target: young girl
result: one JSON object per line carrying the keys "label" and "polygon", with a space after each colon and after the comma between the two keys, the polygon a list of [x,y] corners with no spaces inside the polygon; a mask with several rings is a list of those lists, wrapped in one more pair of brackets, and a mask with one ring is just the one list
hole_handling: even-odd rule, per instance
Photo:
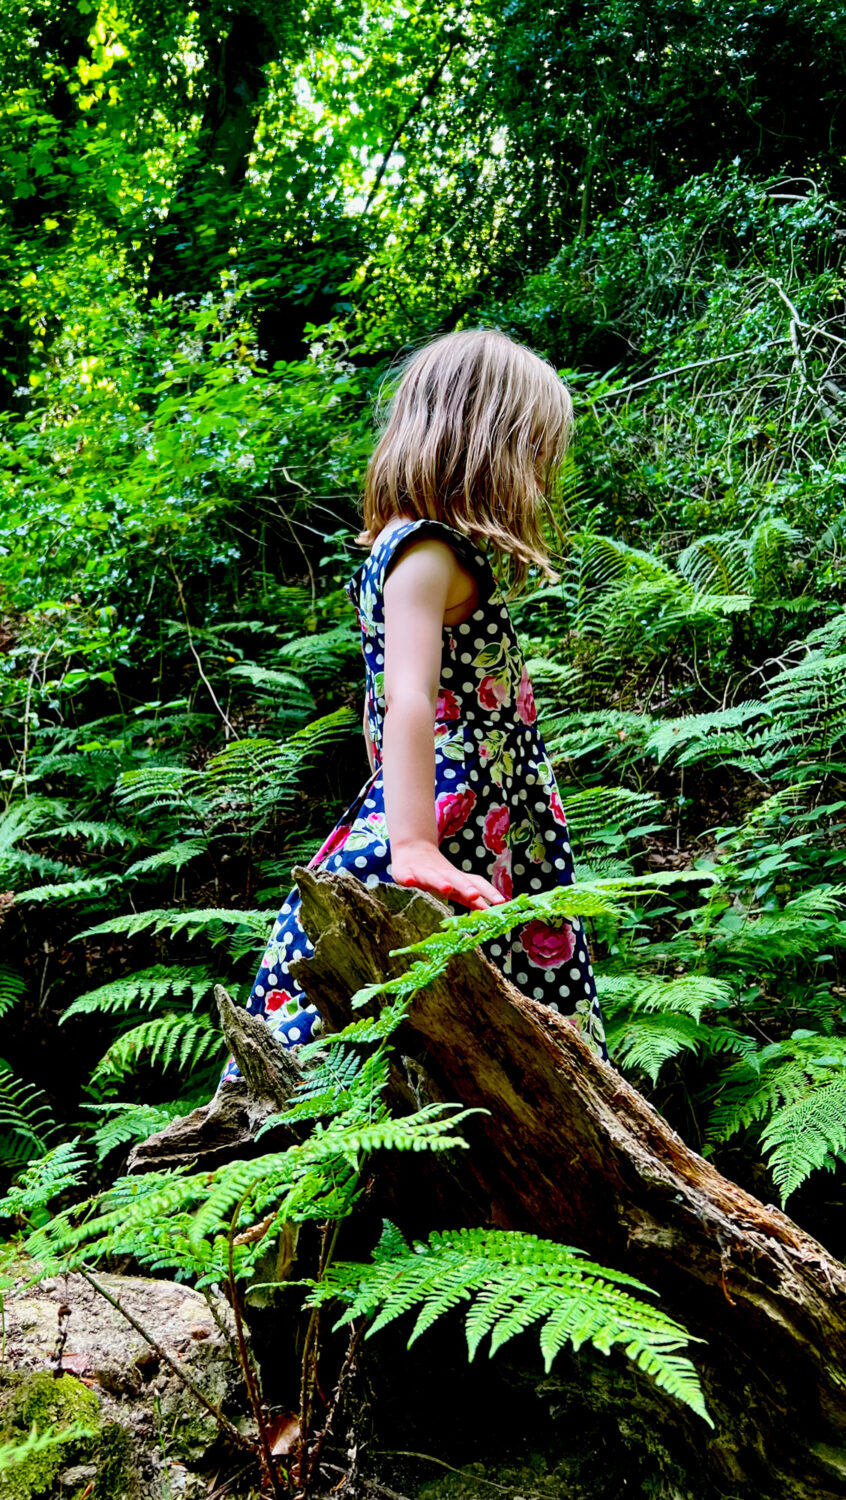
{"label": "young girl", "polygon": [[[568,392],[548,363],[496,330],[484,329],[448,334],[420,350],[409,360],[369,467],[364,498],[364,541],[372,551],[346,587],[359,617],[366,670],[364,732],[372,775],[308,867],[351,872],[371,888],[391,881],[476,910],[573,880],[573,864],[562,803],[537,724],[532,690],[510,618],[482,546],[497,550],[516,585],[524,581],[530,566],[550,573],[539,522],[546,492],[569,439],[572,407]],[[600,1057],[608,1058],[585,931],[579,920],[528,921],[484,950],[520,990],[571,1018]],[[289,1047],[307,1041],[321,1031],[320,1016],[289,975],[292,959],[313,951],[300,923],[297,890],[284,903],[247,1004]],[[221,1080],[240,1076],[231,1058]]]}

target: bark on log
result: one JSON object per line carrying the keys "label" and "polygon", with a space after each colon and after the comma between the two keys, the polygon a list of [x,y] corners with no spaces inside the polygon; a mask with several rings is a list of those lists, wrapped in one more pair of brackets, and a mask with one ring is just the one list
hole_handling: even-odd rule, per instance
{"label": "bark on log", "polygon": [[[777,1208],[763,1204],[728,1180],[686,1144],[614,1068],[597,1059],[567,1020],[519,992],[478,951],[453,961],[444,977],[416,995],[408,1020],[395,1036],[397,1067],[395,1105],[400,1107],[409,1090],[487,1109],[461,1126],[471,1151],[447,1154],[470,1164],[478,1191],[462,1199],[445,1180],[442,1202],[453,1209],[452,1219],[524,1229],[582,1247],[603,1263],[635,1274],[657,1291],[665,1308],[705,1343],[692,1348],[716,1431],[708,1435],[699,1419],[656,1397],[656,1423],[702,1474],[708,1492],[724,1495],[827,1500],[846,1494],[846,1269]],[[436,929],[446,910],[426,896],[382,887],[378,896],[350,876],[297,870],[304,926],[315,947],[314,958],[297,962],[296,977],[334,1031],[363,1013],[349,1007],[356,988],[398,970],[409,961],[389,954]],[[432,1228],[414,1223],[413,1188],[405,1159],[396,1167],[396,1201],[407,1206],[405,1227]],[[390,1159],[380,1158],[380,1179],[392,1170]]]}
{"label": "bark on log", "polygon": [[126,1171],[140,1173],[189,1165],[212,1169],[234,1158],[282,1148],[299,1137],[292,1131],[272,1130],[256,1148],[255,1135],[265,1120],[285,1107],[303,1074],[294,1050],[287,1049],[272,1035],[263,1019],[234,1004],[224,987],[215,985],[215,997],[225,1039],[243,1078],[225,1082],[208,1103],[170,1122],[167,1127],[135,1145],[128,1156]]}
{"label": "bark on log", "polygon": [[[433,1228],[471,1224],[524,1229],[582,1248],[602,1263],[634,1274],[656,1290],[664,1308],[704,1343],[692,1347],[716,1433],[620,1361],[617,1377],[597,1360],[596,1399],[624,1427],[628,1409],[688,1487],[672,1482],[655,1493],[746,1500],[829,1500],[846,1495],[846,1269],[782,1212],[741,1190],[689,1147],[614,1068],[598,1060],[567,1020],[516,990],[477,950],[453,961],[445,975],[416,995],[408,1018],[396,1035],[389,1103],[398,1114],[436,1098],[485,1109],[461,1125],[468,1152],[381,1154],[366,1198],[370,1213],[388,1212],[406,1233],[423,1236]],[[350,1009],[355,990],[404,969],[411,960],[391,954],[435,930],[447,911],[430,897],[388,886],[373,892],[348,875],[294,871],[302,897],[302,921],[316,952],[295,964],[294,974],[333,1032],[365,1012]],[[264,1026],[222,994],[222,1025],[247,1082],[225,1088],[206,1106],[134,1149],[133,1164],[138,1171],[190,1160],[210,1165],[252,1151],[252,1132],[286,1100],[299,1073],[295,1052],[286,1054]],[[583,1357],[577,1382],[586,1385]]]}

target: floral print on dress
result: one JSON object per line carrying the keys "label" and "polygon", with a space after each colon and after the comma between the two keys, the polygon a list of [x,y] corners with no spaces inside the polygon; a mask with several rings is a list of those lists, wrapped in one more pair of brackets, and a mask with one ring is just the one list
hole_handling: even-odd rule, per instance
{"label": "floral print on dress", "polygon": [[[458,868],[486,877],[505,898],[573,883],[573,864],[563,805],[537,723],[534,693],[512,622],[487,559],[467,537],[445,523],[423,520],[400,525],[383,537],[346,587],[361,627],[368,726],[377,768],[310,862],[310,868],[345,869],[371,887],[392,881],[381,771],[384,712],[384,581],[406,542],[429,535],[445,540],[479,584],[480,605],[468,620],[443,630],[441,675],[435,720],[435,802],[439,847]],[[524,994],[561,1012],[582,1034],[599,1057],[608,1057],[586,934],[578,919],[533,920],[482,947],[489,958]],[[250,1012],[260,1014],[288,1047],[318,1036],[323,1024],[316,1007],[308,1004],[289,971],[294,960],[313,951],[300,922],[298,892],[294,888],[283,905],[247,1003]],[[232,1058],[223,1071],[222,1081],[240,1076]]]}

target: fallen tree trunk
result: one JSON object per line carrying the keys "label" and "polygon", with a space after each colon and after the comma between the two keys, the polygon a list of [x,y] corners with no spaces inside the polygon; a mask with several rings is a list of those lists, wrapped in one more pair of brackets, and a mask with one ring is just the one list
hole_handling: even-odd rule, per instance
{"label": "fallen tree trunk", "polygon": [[[777,1208],[763,1204],[728,1180],[684,1142],[614,1068],[598,1060],[568,1020],[515,990],[478,950],[452,961],[444,976],[416,994],[407,1020],[393,1038],[401,1068],[395,1107],[410,1087],[418,1097],[451,1099],[487,1110],[461,1126],[477,1191],[456,1195],[457,1180],[444,1177],[441,1202],[454,1210],[450,1223],[470,1221],[527,1230],[586,1249],[597,1260],[640,1277],[657,1291],[665,1308],[705,1343],[692,1349],[716,1430],[709,1436],[697,1418],[656,1396],[656,1418],[677,1452],[685,1450],[712,1493],[817,1499],[846,1495],[846,1269]],[[409,961],[389,954],[435,930],[445,910],[427,896],[383,888],[378,896],[349,876],[298,871],[303,925],[315,947],[314,958],[298,961],[295,977],[335,1031],[363,1013],[349,1007],[355,989],[393,972]],[[394,1168],[393,1197],[407,1228],[420,1229],[414,1175],[405,1159]],[[391,1172],[392,1161],[381,1158],[380,1179]]]}
{"label": "fallen tree trunk", "polygon": [[[415,996],[408,1017],[396,1033],[388,1103],[397,1114],[439,1098],[485,1110],[462,1123],[468,1152],[380,1154],[367,1199],[371,1214],[388,1213],[410,1236],[464,1224],[523,1229],[579,1247],[601,1262],[639,1277],[657,1292],[664,1308],[704,1343],[691,1347],[716,1432],[621,1361],[616,1368],[582,1358],[572,1379],[624,1429],[653,1438],[658,1470],[684,1475],[647,1492],[676,1498],[725,1496],[735,1500],[829,1500],[846,1495],[846,1269],[782,1212],[753,1198],[697,1155],[613,1067],[598,1060],[568,1020],[520,993],[477,950],[452,961],[446,973]],[[298,980],[332,1032],[377,1009],[351,1010],[354,991],[405,969],[411,960],[391,953],[435,931],[447,910],[428,896],[384,886],[376,894],[348,875],[310,872],[295,870],[302,898],[302,921],[316,951],[293,967]],[[280,1070],[277,1046],[262,1023],[254,1022],[246,1044],[232,1005],[221,1004],[223,1026],[246,1078],[136,1150],[134,1164],[140,1171],[192,1158],[207,1163],[244,1153],[257,1122],[285,1102],[296,1079],[296,1053]],[[337,1254],[352,1253],[342,1237]]]}

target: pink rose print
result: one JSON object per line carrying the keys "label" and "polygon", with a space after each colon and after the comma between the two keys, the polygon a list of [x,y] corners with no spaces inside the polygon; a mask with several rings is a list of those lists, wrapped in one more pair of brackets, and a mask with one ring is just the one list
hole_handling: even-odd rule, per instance
{"label": "pink rose print", "polygon": [[436,814],[439,840],[456,832],[466,823],[476,803],[476,794],[468,788],[461,792],[444,794],[436,800]]}
{"label": "pink rose print", "polygon": [[555,821],[566,827],[566,818],[559,792],[554,788],[550,795],[550,807]]}
{"label": "pink rose print", "polygon": [[351,825],[343,825],[333,830],[318,851],[308,863],[307,868],[314,868],[330,855],[343,847],[351,830]]}
{"label": "pink rose print", "polygon": [[553,927],[534,919],[524,927],[521,934],[521,944],[530,961],[537,967],[545,969],[557,967],[571,959],[575,946],[575,936],[569,924],[565,923],[560,927]]}
{"label": "pink rose print", "polygon": [[460,714],[458,702],[450,689],[440,689],[436,709],[436,720],[447,721],[457,720]]}
{"label": "pink rose print", "polygon": [[505,806],[498,806],[490,809],[485,818],[483,832],[483,843],[488,850],[495,854],[499,854],[506,848],[505,837],[509,828],[509,809]]}
{"label": "pink rose print", "polygon": [[496,711],[508,701],[509,695],[508,683],[505,679],[497,678],[489,674],[482,678],[477,691],[478,702],[482,707],[491,711]]}
{"label": "pink rose print", "polygon": [[497,856],[491,869],[491,881],[497,891],[508,900],[512,899],[513,889],[511,865],[512,853],[509,848],[505,848]]}
{"label": "pink rose print", "polygon": [[527,671],[524,665],[518,691],[516,705],[518,715],[525,724],[529,725],[535,723],[537,716],[532,686]]}

